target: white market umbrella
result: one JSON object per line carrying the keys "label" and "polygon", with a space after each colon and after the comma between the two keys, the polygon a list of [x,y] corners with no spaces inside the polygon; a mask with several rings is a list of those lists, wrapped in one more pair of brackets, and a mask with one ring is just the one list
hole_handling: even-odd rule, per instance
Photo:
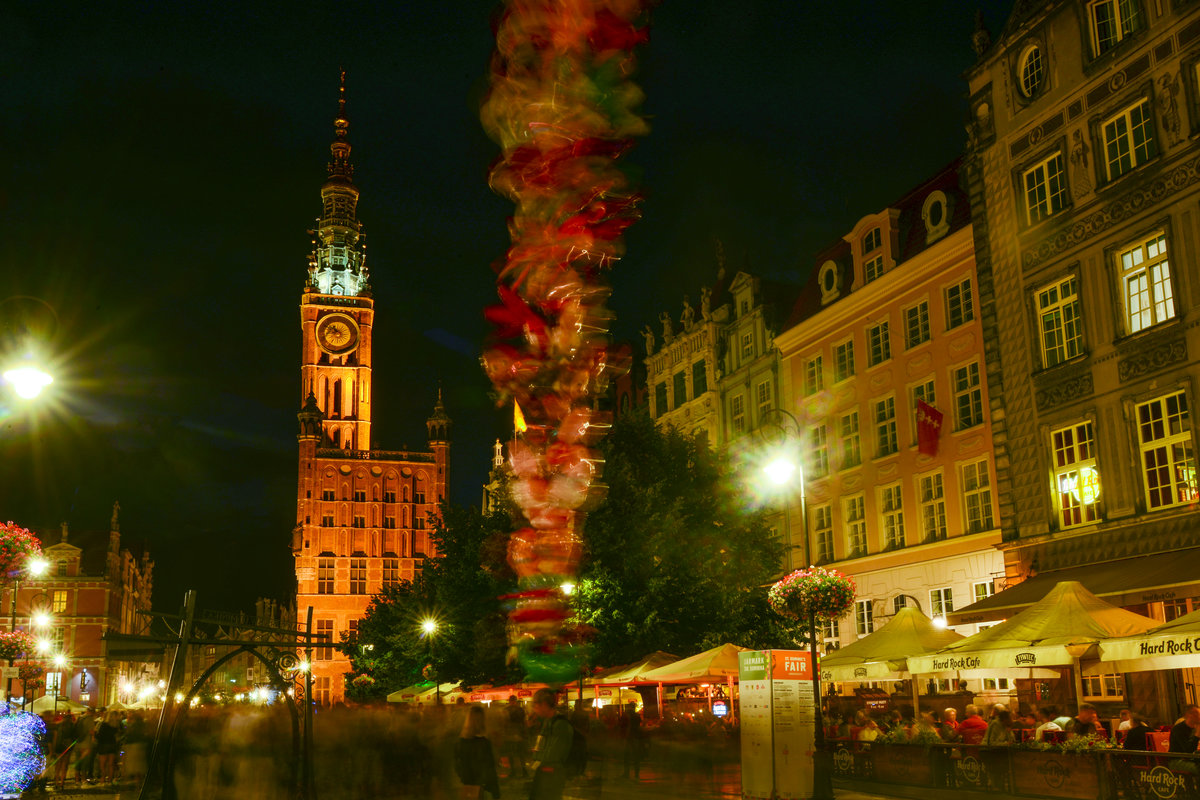
{"label": "white market umbrella", "polygon": [[1158,624],[1155,620],[1114,606],[1098,598],[1076,581],[1064,581],[1059,583],[1041,600],[1008,620],[948,646],[937,653],[908,659],[910,672],[925,673],[980,669],[987,670],[1030,667],[1074,666],[1076,695],[1082,703],[1082,690],[1079,665],[1081,659],[1095,656],[1100,641],[1143,633]]}

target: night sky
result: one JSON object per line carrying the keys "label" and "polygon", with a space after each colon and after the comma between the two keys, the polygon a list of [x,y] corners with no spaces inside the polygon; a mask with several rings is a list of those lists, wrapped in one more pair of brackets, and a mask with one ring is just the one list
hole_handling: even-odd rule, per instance
{"label": "night sky", "polygon": [[[505,252],[510,204],[488,191],[485,172],[498,152],[477,121],[491,53],[494,2],[367,3],[19,2],[0,11],[0,146],[0,329],[11,352],[14,332],[33,331],[58,380],[36,410],[0,395],[0,516],[34,529],[106,530],[113,500],[120,499],[123,537],[148,543],[157,562],[153,602],[160,608],[178,607],[184,588],[197,588],[201,607],[248,608],[256,596],[286,596],[293,575],[288,540],[294,519],[300,333],[298,306],[332,133],[339,67],[347,69],[348,117],[376,308],[374,443],[383,449],[421,448],[439,382],[455,425],[451,455],[452,500],[477,504],[494,437],[504,436],[507,419],[493,407],[477,361],[486,332],[481,310],[495,298],[492,265]],[[958,1],[818,3],[783,0],[669,0],[658,6],[639,74],[652,131],[628,157],[642,177],[645,216],[627,235],[628,254],[613,274],[617,335],[641,343],[635,331],[715,278],[717,239],[731,268],[799,283],[818,251],[961,153],[975,6]],[[1011,4],[990,0],[982,5],[989,28],[998,33]]]}

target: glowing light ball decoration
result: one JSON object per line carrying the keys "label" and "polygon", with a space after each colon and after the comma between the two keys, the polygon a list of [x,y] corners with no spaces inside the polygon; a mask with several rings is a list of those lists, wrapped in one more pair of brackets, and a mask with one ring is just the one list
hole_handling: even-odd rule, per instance
{"label": "glowing light ball decoration", "polygon": [[500,305],[486,311],[496,330],[482,361],[502,405],[513,402],[517,436],[510,445],[513,496],[528,525],[511,535],[507,556],[519,579],[518,591],[510,596],[510,645],[530,679],[552,683],[569,682],[578,672],[585,655],[585,631],[568,623],[572,612],[562,585],[574,585],[583,546],[583,516],[601,465],[593,447],[609,424],[593,407],[622,360],[609,349],[606,272],[623,255],[622,232],[638,218],[640,197],[617,162],[647,126],[637,112],[643,94],[629,79],[634,67],[633,48],[647,38],[642,0],[509,0],[498,22],[490,92],[480,114],[485,128],[503,150],[489,177],[492,188],[517,204],[509,226],[513,244],[498,268]]}
{"label": "glowing light ball decoration", "polygon": [[46,734],[46,727],[37,715],[30,713],[0,711],[0,796],[17,796],[34,782],[45,768],[45,760],[37,740]]}

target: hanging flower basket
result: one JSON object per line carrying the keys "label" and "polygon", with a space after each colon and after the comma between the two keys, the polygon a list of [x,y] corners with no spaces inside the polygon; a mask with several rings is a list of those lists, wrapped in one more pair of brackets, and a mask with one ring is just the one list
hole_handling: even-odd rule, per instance
{"label": "hanging flower basket", "polygon": [[352,685],[359,688],[364,688],[372,686],[375,684],[375,679],[370,675],[362,674],[354,677],[351,681]]}
{"label": "hanging flower basket", "polygon": [[853,580],[835,570],[829,570],[819,567],[810,567],[806,570],[797,570],[772,585],[768,592],[768,601],[772,609],[781,615],[795,620],[806,621],[812,616],[820,620],[838,619],[846,614],[853,606],[856,588]]}
{"label": "hanging flower basket", "polygon": [[0,523],[0,576],[9,576],[24,568],[29,559],[40,556],[42,552],[40,542],[32,532],[10,521],[6,523]]}
{"label": "hanging flower basket", "polygon": [[20,630],[12,632],[0,632],[0,660],[11,661],[25,654],[34,652],[36,641],[32,634]]}

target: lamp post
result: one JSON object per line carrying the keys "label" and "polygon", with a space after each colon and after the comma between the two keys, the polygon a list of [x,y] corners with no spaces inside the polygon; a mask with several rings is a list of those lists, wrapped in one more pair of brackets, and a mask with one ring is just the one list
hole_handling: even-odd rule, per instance
{"label": "lamp post", "polygon": [[421,626],[426,643],[427,656],[435,686],[435,704],[440,706],[441,702],[440,697],[440,684],[438,679],[436,667],[432,660],[432,640],[433,636],[437,631],[439,626],[437,620],[433,618],[427,618],[422,621]]}
{"label": "lamp post", "polygon": [[[818,662],[816,615],[810,614],[807,620],[814,706],[814,739],[813,800],[833,800],[831,753],[826,752]],[[805,484],[802,460],[795,457],[794,448],[785,446],[764,466],[763,471],[769,481],[782,488],[795,483],[798,493],[803,554],[805,566],[813,563],[808,527]],[[794,415],[782,408],[771,409],[764,419],[764,426],[775,426],[781,432],[783,446],[790,441],[800,442],[801,425]],[[791,542],[789,494],[784,493],[785,536],[788,542],[788,565],[791,572],[794,547]],[[780,418],[774,422],[768,422],[774,414]]]}
{"label": "lamp post", "polygon": [[[21,579],[24,573],[36,578],[41,575],[48,569],[48,564],[43,558],[36,557],[28,559],[23,569],[19,569],[13,574],[11,603],[10,604],[10,619],[9,632],[16,632],[18,601]],[[11,706],[11,697],[13,680],[10,672],[6,687],[6,704]],[[15,663],[15,658],[10,658],[8,665],[11,670]]]}
{"label": "lamp post", "polygon": [[63,669],[67,666],[68,661],[65,655],[59,653],[54,656],[53,662],[56,668],[60,671],[57,673],[59,677],[54,689],[54,715],[57,716],[57,703],[61,692]]}

